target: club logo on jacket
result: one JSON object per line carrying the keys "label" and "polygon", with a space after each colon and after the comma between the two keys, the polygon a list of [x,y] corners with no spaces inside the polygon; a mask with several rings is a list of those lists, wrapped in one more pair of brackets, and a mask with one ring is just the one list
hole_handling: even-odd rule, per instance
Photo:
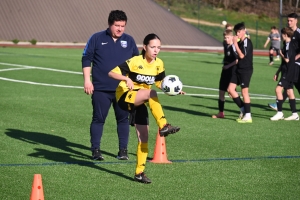
{"label": "club logo on jacket", "polygon": [[127,47],[127,41],[125,41],[121,40],[120,42],[122,47],[125,48]]}

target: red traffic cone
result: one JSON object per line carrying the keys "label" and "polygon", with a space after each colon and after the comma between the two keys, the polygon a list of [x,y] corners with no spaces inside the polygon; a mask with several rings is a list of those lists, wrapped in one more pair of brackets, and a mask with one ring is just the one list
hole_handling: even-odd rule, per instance
{"label": "red traffic cone", "polygon": [[44,200],[44,194],[43,190],[42,179],[41,174],[35,174],[34,177],[32,186],[32,190],[30,200]]}
{"label": "red traffic cone", "polygon": [[158,131],[157,135],[155,148],[154,153],[153,159],[149,162],[156,163],[173,163],[167,159],[167,154],[166,150],[165,137],[161,137]]}

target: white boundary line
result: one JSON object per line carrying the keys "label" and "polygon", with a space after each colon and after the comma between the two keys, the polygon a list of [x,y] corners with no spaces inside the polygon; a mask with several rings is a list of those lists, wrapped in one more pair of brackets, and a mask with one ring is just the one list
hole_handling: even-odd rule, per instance
{"label": "white boundary line", "polygon": [[[75,74],[82,74],[82,72],[76,72],[72,71],[55,69],[49,68],[40,67],[24,65],[17,64],[5,63],[0,62],[0,65],[11,66],[18,67],[22,67],[20,68],[16,68],[0,69],[0,72],[7,71],[19,70],[28,69],[35,69],[51,71],[66,73]],[[73,86],[54,84],[40,83],[36,82],[19,80],[2,77],[0,77],[0,80],[15,82],[28,84],[35,85],[49,86],[53,87],[68,88],[83,89],[83,87],[81,86]],[[260,94],[251,94],[250,92],[250,95],[255,95],[250,97],[252,98],[250,99],[271,99],[275,100],[276,98],[275,96]],[[182,85],[186,88],[202,89],[205,90],[217,91],[219,90],[215,88],[211,88],[203,87],[196,86]],[[193,94],[187,93],[186,96],[195,96],[214,97],[218,97],[218,95],[208,94]],[[158,92],[158,94],[165,94],[162,92]],[[228,95],[227,98],[229,98]],[[300,99],[295,99],[298,100]]]}
{"label": "white boundary line", "polygon": [[65,70],[54,69],[50,68],[39,67],[33,66],[22,65],[16,64],[4,63],[0,62],[0,65],[11,66],[18,67],[22,67],[26,69],[36,69],[45,70],[59,72],[74,74],[81,74],[82,76],[82,72],[77,72]]}

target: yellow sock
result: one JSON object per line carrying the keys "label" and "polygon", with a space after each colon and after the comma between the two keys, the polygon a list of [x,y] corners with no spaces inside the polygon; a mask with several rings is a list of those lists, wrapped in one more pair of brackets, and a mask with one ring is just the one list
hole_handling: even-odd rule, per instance
{"label": "yellow sock", "polygon": [[149,105],[151,112],[155,119],[160,129],[164,127],[163,126],[167,123],[167,121],[164,115],[161,104],[159,102],[158,97],[154,97],[150,98],[148,102],[149,102]]}
{"label": "yellow sock", "polygon": [[144,172],[148,153],[148,143],[140,143],[139,141],[137,148],[137,155],[136,170],[136,174],[138,174],[142,172]]}

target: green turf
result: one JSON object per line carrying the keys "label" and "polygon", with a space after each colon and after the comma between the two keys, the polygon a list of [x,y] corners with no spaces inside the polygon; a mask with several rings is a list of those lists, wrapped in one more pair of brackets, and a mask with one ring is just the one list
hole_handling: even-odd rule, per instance
{"label": "green turf", "polygon": [[[147,163],[146,172],[153,183],[149,185],[140,184],[132,181],[135,168],[136,148],[137,140],[134,129],[131,127],[130,140],[128,148],[130,161],[119,161],[115,158],[118,146],[114,114],[112,108],[106,121],[101,145],[105,162],[94,162],[90,160],[89,127],[92,109],[90,96],[84,94],[82,87],[83,83],[81,72],[81,49],[69,49],[0,48],[0,147],[0,199],[29,199],[34,174],[42,174],[45,199],[68,199],[72,200],[93,199],[259,199],[298,199],[300,194],[299,176],[300,172],[300,146],[299,121],[286,121],[272,122],[268,119],[276,113],[266,107],[267,103],[274,102],[274,91],[276,84],[272,79],[279,63],[269,66],[267,57],[254,57],[254,72],[250,87],[252,106],[253,124],[238,124],[235,120],[240,112],[229,97],[225,105],[226,119],[212,119],[211,115],[217,113],[217,90],[221,67],[222,55],[205,53],[161,52],[158,56],[164,60],[167,74],[176,74],[181,78],[187,95],[171,97],[163,94],[158,95],[169,123],[181,126],[181,131],[166,138],[167,155],[172,164],[161,164]],[[157,131],[157,127],[151,115],[150,117],[149,160],[153,157]],[[291,115],[287,101],[284,105],[285,116]],[[24,66],[37,68],[2,71],[6,69],[21,68]],[[67,70],[75,73],[51,71],[42,69]],[[13,82],[2,79],[25,81],[28,82]],[[43,83],[49,85],[36,85],[27,83]],[[60,85],[77,87],[74,88],[64,88]]]}

